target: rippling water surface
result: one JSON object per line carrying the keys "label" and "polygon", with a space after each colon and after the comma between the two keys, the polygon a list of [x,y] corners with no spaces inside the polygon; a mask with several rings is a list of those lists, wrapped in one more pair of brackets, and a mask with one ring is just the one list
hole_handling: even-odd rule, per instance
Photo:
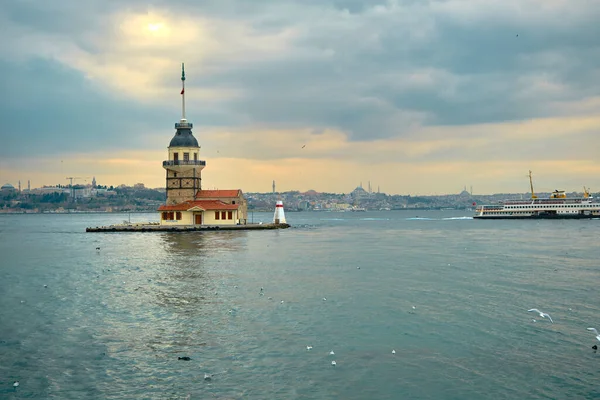
{"label": "rippling water surface", "polygon": [[[121,222],[123,216],[112,214],[66,215],[1,215],[0,225],[0,398],[88,399],[92,398],[207,399],[567,399],[600,397],[600,356],[590,348],[599,343],[586,327],[600,327],[600,220],[556,221],[477,221],[462,212],[401,211],[356,213],[287,213],[292,229],[274,231],[181,233],[85,233],[85,227]],[[537,307],[553,316],[554,324],[526,310]],[[154,214],[132,214],[131,221],[156,219]],[[272,214],[254,213],[253,220],[269,222]],[[11,383],[21,381],[16,392]]]}

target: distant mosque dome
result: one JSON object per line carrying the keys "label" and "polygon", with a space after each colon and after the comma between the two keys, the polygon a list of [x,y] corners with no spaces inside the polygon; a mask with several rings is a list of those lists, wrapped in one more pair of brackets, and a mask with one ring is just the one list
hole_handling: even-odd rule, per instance
{"label": "distant mosque dome", "polygon": [[0,190],[15,190],[15,187],[9,183],[6,184],[0,187]]}
{"label": "distant mosque dome", "polygon": [[470,194],[468,190],[467,192],[466,185],[464,189],[464,190],[459,193],[459,197],[469,197],[471,196],[471,192]]}
{"label": "distant mosque dome", "polygon": [[193,135],[191,130],[192,124],[190,123],[180,123],[175,126],[177,130],[168,147],[194,147],[199,148],[198,141]]}
{"label": "distant mosque dome", "polygon": [[314,190],[309,190],[306,192],[302,193],[302,195],[309,196],[317,196],[319,193]]}
{"label": "distant mosque dome", "polygon": [[368,194],[368,192],[361,186],[356,187],[351,193],[352,196],[367,196]]}

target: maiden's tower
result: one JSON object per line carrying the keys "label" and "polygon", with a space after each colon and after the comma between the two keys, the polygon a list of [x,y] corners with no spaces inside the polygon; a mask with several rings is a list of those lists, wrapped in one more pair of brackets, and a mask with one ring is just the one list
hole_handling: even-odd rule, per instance
{"label": "maiden's tower", "polygon": [[185,74],[183,63],[181,76],[182,86],[181,92],[182,100],[182,113],[181,120],[175,124],[176,131],[168,146],[168,159],[163,162],[163,167],[166,171],[166,204],[159,207],[161,225],[235,225],[246,224],[247,218],[247,202],[243,195],[241,189],[225,190],[202,190],[202,171],[206,166],[206,162],[200,159],[200,147],[192,132],[193,124],[186,119],[185,98]]}

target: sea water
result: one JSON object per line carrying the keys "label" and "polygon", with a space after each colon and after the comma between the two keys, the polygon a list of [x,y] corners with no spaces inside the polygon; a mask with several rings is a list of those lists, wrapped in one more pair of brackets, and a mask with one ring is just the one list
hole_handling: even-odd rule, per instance
{"label": "sea water", "polygon": [[[579,399],[600,397],[600,355],[591,348],[600,343],[586,327],[600,328],[600,220],[481,221],[471,219],[468,211],[317,212],[286,213],[292,228],[284,230],[172,233],[86,233],[84,228],[122,222],[121,214],[0,215],[0,398],[89,399]],[[156,214],[131,214],[131,222],[156,220]],[[252,213],[253,222],[271,222],[272,213]],[[550,314],[554,323],[529,311],[533,307]]]}

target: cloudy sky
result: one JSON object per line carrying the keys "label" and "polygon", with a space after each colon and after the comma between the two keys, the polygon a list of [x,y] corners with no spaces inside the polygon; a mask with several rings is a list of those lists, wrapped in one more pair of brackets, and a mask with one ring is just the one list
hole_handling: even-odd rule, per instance
{"label": "cloudy sky", "polygon": [[32,181],[32,187],[67,182],[66,176],[96,177],[99,183],[113,185],[142,182],[151,187],[164,186],[163,161],[181,111],[180,66],[185,61],[187,112],[207,164],[202,176],[204,188],[240,188],[246,192],[269,191],[274,179],[278,190],[313,190],[346,193],[362,183],[392,194],[436,194],[460,192],[465,185],[476,193],[527,192],[527,172],[532,169],[538,190],[581,190],[584,185],[600,191],[600,9],[597,0],[91,0],[11,0],[0,5],[0,184]]}

